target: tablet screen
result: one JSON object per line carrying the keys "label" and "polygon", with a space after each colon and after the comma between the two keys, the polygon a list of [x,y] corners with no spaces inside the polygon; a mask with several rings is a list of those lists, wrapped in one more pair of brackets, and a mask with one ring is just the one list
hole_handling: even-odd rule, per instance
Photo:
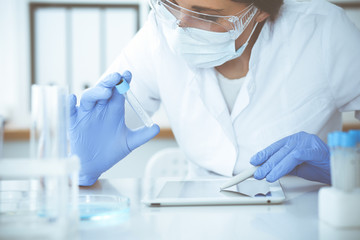
{"label": "tablet screen", "polygon": [[226,182],[226,180],[202,181],[169,181],[164,185],[159,194],[156,198],[227,198],[236,197],[238,198],[242,196],[245,197],[267,197],[271,196],[270,188],[269,183],[265,181],[261,181],[253,179],[247,179],[247,180],[239,184],[225,190],[220,191],[220,186]]}

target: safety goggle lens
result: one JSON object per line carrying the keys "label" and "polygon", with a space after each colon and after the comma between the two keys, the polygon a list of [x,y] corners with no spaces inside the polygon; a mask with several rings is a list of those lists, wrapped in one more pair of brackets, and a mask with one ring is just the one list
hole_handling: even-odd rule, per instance
{"label": "safety goggle lens", "polygon": [[[164,21],[171,22],[171,24],[177,25],[184,28],[196,28],[208,31],[217,32],[228,32],[234,35],[234,32],[241,31],[246,27],[256,12],[256,8],[251,4],[245,9],[241,12],[237,14],[239,16],[221,16],[205,14],[200,13],[186,9],[178,5],[170,0],[151,0],[151,5],[154,10],[159,18]],[[171,16],[168,16],[170,12]]]}

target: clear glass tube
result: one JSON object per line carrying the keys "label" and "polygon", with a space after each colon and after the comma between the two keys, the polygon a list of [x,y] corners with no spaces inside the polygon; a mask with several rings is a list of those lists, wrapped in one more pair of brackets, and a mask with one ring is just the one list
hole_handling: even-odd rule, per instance
{"label": "clear glass tube", "polygon": [[68,154],[68,143],[66,131],[67,131],[68,117],[68,113],[69,113],[67,101],[68,91],[66,86],[32,85],[31,118],[31,139],[30,143],[31,155],[32,158],[46,159],[55,158],[65,158]]}
{"label": "clear glass tube", "polygon": [[350,192],[357,188],[360,174],[358,170],[359,162],[359,156],[357,153],[354,141],[349,138],[351,137],[348,133],[340,132],[335,134],[330,145],[331,156],[330,160],[331,168],[331,172],[332,186],[341,191]]}
{"label": "clear glass tube", "polygon": [[139,117],[145,125],[146,127],[150,127],[153,125],[153,121],[152,120],[143,108],[135,96],[131,91],[130,89],[123,93],[123,95],[126,100]]}

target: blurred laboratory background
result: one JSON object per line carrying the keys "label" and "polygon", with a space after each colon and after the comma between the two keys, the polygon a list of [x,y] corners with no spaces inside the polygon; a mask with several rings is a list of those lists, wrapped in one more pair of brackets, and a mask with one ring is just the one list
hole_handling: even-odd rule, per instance
{"label": "blurred laboratory background", "polygon": [[[70,87],[70,91],[80,97],[84,89],[94,85],[105,70],[122,50],[146,20],[150,8],[147,0],[78,0],[74,1],[66,0],[0,0],[0,115],[5,121],[3,156],[8,158],[25,157],[29,155],[30,89],[32,84],[66,84]],[[142,177],[147,162],[153,154],[164,148],[177,146],[171,131],[164,111],[160,110],[152,119],[161,126],[161,132],[157,137],[135,151],[102,176],[107,178],[118,177]],[[332,0],[332,2],[345,9],[351,20],[360,28],[360,0]],[[344,129],[351,129],[360,128],[359,123],[354,117],[352,113],[344,113]]]}

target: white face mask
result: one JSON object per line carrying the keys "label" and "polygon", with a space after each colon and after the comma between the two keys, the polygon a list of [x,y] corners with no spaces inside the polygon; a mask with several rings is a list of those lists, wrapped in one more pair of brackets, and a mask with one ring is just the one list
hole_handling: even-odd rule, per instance
{"label": "white face mask", "polygon": [[237,51],[235,45],[235,41],[245,29],[241,30],[235,38],[231,38],[229,32],[215,32],[203,30],[195,28],[183,28],[168,24],[162,24],[165,37],[169,46],[174,53],[183,57],[190,66],[201,68],[209,68],[219,66],[242,55],[245,50],[252,35],[257,26],[257,22],[247,40]]}

